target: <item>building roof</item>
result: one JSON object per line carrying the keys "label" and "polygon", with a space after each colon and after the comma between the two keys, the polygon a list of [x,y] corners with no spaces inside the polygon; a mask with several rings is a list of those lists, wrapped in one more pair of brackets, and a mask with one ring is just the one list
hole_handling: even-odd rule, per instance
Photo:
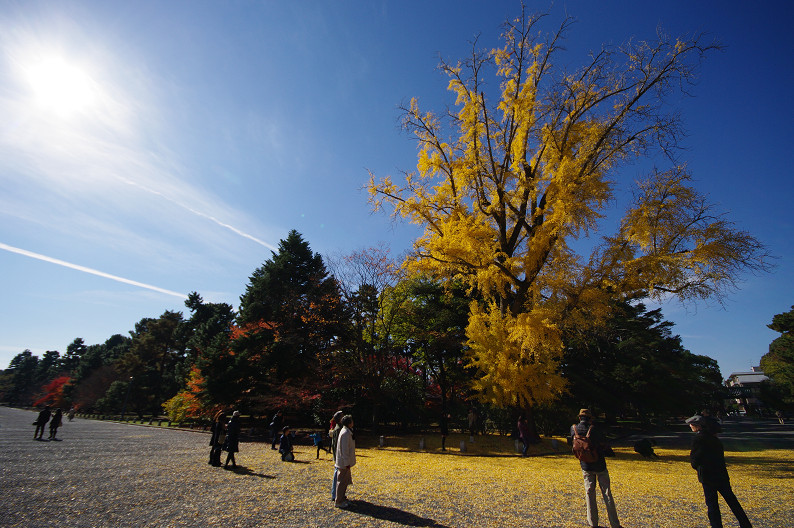
{"label": "building roof", "polygon": [[768,379],[770,379],[761,371],[754,371],[752,372],[739,372],[731,373],[728,379],[735,383],[745,384],[754,383],[760,383]]}

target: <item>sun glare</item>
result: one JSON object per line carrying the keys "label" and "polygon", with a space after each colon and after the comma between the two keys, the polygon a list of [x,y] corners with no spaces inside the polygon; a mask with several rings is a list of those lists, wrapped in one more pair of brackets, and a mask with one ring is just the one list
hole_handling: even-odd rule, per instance
{"label": "sun glare", "polygon": [[54,113],[61,117],[69,117],[86,110],[91,106],[95,99],[96,93],[95,84],[89,75],[77,66],[59,57],[51,57],[30,65],[27,69],[26,76],[34,95],[36,104],[46,111]]}

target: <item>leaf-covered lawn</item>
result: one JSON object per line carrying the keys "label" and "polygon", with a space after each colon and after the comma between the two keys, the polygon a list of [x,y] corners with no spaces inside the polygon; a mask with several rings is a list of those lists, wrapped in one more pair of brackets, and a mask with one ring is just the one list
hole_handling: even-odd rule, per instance
{"label": "leaf-covered lawn", "polygon": [[[314,449],[298,448],[298,458],[311,463],[292,469],[282,466],[281,471],[307,473],[317,471],[318,493],[301,496],[300,502],[327,500],[328,514],[351,526],[435,526],[458,527],[482,526],[577,527],[586,525],[582,478],[578,463],[570,453],[564,440],[559,440],[555,454],[550,440],[532,448],[532,456],[523,458],[512,453],[512,442],[502,437],[477,437],[465,455],[459,452],[460,437],[451,437],[448,453],[441,453],[438,438],[427,438],[424,451],[418,451],[418,437],[386,438],[386,448],[360,447],[349,497],[356,503],[353,511],[334,511],[327,495],[330,461],[314,461]],[[688,449],[657,449],[660,459],[644,460],[629,447],[617,447],[615,456],[608,464],[621,523],[627,527],[691,527],[708,525],[701,487],[688,460]],[[757,450],[740,452],[726,452],[733,489],[756,527],[790,527],[794,518],[794,455],[788,450]],[[725,527],[737,526],[726,505],[721,502]],[[377,440],[360,439],[359,445],[377,444]],[[602,525],[607,521],[599,496]]]}

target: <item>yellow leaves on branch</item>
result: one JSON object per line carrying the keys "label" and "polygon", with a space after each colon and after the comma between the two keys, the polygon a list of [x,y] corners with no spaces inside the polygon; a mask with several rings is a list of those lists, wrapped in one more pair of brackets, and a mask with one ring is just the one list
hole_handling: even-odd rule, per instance
{"label": "yellow leaves on branch", "polygon": [[478,303],[472,303],[467,334],[469,341],[469,365],[477,369],[480,375],[474,383],[474,387],[484,400],[503,406],[530,406],[554,400],[560,395],[566,383],[557,372],[562,350],[562,343],[559,330],[551,319],[554,315],[539,308],[528,313],[523,313],[515,317],[509,314],[503,314],[494,303],[484,309]]}
{"label": "yellow leaves on branch", "polygon": [[682,298],[719,296],[723,289],[732,287],[738,273],[744,268],[765,269],[766,250],[760,242],[747,232],[737,230],[720,214],[716,213],[705,197],[691,186],[691,177],[682,166],[663,172],[656,171],[647,179],[639,183],[635,202],[625,215],[621,225],[619,240],[628,241],[629,247],[624,247],[624,287],[647,288],[651,294],[658,297],[666,293],[672,293]]}

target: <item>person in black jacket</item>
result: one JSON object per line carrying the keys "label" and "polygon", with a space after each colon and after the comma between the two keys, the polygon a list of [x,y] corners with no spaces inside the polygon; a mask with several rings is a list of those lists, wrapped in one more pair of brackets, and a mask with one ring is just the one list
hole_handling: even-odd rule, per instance
{"label": "person in black jacket", "polygon": [[229,464],[231,461],[232,467],[236,467],[235,453],[239,451],[239,437],[241,429],[240,416],[239,411],[235,410],[226,428],[226,440],[225,438],[224,448],[227,452],[227,457],[223,467],[227,469]]}
{"label": "person in black jacket", "polygon": [[276,445],[280,438],[279,433],[282,429],[283,423],[283,414],[281,410],[278,410],[274,416],[269,426],[272,439],[271,449],[274,450],[276,449]]}
{"label": "person in black jacket", "polygon": [[49,440],[57,440],[56,436],[58,428],[62,425],[62,411],[59,407],[52,416],[49,427],[50,429]]}
{"label": "person in black jacket", "polygon": [[225,442],[226,430],[226,415],[224,411],[220,410],[215,414],[211,428],[211,437],[209,445],[211,446],[209,464],[217,467],[221,466],[221,456],[222,448]]}
{"label": "person in black jacket", "polygon": [[691,466],[697,471],[698,479],[703,487],[708,516],[711,528],[723,528],[718,499],[718,493],[722,496],[736,517],[741,528],[752,528],[750,521],[731,488],[724,456],[724,449],[708,417],[696,415],[686,420],[693,432],[697,433],[693,440],[690,456]]}
{"label": "person in black jacket", "polygon": [[49,422],[51,415],[50,407],[48,404],[39,414],[35,422],[32,424],[37,426],[34,432],[34,440],[41,440],[45,429],[45,425]]}
{"label": "person in black jacket", "polygon": [[614,500],[611,491],[610,479],[606,464],[605,453],[610,449],[600,429],[594,423],[593,415],[589,409],[580,409],[578,418],[580,422],[571,426],[571,441],[577,435],[584,437],[589,433],[590,441],[596,448],[598,456],[594,462],[587,462],[580,460],[586,494],[587,518],[588,525],[592,527],[598,527],[598,514],[596,496],[596,482],[601,490],[611,528],[620,528],[619,521]]}

